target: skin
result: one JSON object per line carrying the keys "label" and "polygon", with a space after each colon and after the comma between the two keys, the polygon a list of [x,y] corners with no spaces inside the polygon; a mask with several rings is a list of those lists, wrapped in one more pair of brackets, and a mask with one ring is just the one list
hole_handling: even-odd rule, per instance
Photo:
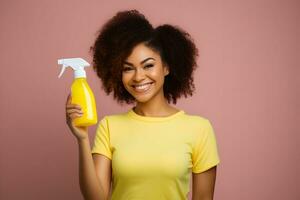
{"label": "skin", "polygon": [[215,183],[216,178],[217,166],[215,166],[201,173],[192,173],[193,184],[192,185],[192,200],[213,200]]}
{"label": "skin", "polygon": [[[133,110],[139,115],[153,117],[166,117],[178,112],[178,109],[168,104],[167,100],[164,97],[163,85],[165,76],[169,75],[169,69],[167,65],[163,63],[159,54],[141,43],[134,48],[130,56],[125,60],[122,73],[122,81],[125,88],[136,100],[136,104]],[[192,173],[193,183],[193,189],[192,200],[212,200],[213,198],[216,175],[216,166],[201,173]],[[108,199],[111,186],[111,160],[100,154],[93,154],[93,159],[98,179],[100,184],[105,192],[105,195]],[[134,84],[147,83],[152,82],[151,89],[144,93],[137,93],[132,86]],[[145,61],[144,64],[140,62]]]}
{"label": "skin", "polygon": [[[122,74],[122,80],[123,84],[126,89],[136,100],[136,105],[134,108],[135,112],[140,115],[152,117],[162,117],[171,115],[179,111],[178,109],[168,104],[167,100],[164,97],[163,87],[164,81],[164,77],[169,74],[168,66],[163,64],[159,54],[147,47],[143,44],[138,44],[133,50],[131,54],[125,61],[125,62]],[[147,83],[150,82],[154,82],[150,89],[147,93],[143,94],[135,92],[131,85],[136,84]],[[147,61],[142,64],[140,63],[145,60]]]}

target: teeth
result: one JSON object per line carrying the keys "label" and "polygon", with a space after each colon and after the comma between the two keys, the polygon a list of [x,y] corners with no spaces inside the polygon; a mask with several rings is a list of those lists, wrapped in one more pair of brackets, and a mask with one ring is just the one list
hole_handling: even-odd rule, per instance
{"label": "teeth", "polygon": [[152,83],[148,83],[146,84],[135,86],[134,85],[134,89],[139,92],[143,92],[149,89],[151,84]]}
{"label": "teeth", "polygon": [[142,85],[136,86],[136,88],[141,89],[146,88],[148,84],[146,84]]}
{"label": "teeth", "polygon": [[140,85],[136,85],[133,87],[140,88],[141,88],[150,84],[152,83],[147,83],[145,84]]}

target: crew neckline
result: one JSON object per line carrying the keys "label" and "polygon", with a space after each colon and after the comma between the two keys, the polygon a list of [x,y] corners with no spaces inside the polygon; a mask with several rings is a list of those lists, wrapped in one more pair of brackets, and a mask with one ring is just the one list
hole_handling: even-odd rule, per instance
{"label": "crew neckline", "polygon": [[171,115],[164,117],[157,117],[143,116],[138,114],[134,112],[133,108],[132,108],[127,112],[128,116],[129,116],[135,119],[143,121],[153,122],[157,121],[155,122],[162,121],[168,121],[177,117],[185,113],[185,111],[181,109],[177,112]]}

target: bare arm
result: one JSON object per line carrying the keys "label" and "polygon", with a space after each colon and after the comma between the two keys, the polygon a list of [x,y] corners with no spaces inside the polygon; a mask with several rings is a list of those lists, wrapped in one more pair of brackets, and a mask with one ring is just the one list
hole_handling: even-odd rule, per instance
{"label": "bare arm", "polygon": [[104,191],[104,195],[105,193],[107,197],[107,199],[109,199],[111,186],[111,174],[112,170],[111,167],[111,160],[105,156],[100,154],[95,153],[91,156],[93,156],[94,164],[96,171],[97,176]]}
{"label": "bare arm", "polygon": [[193,177],[192,196],[192,200],[213,200],[214,191],[216,176],[217,166],[215,166],[201,173],[193,173]]}
{"label": "bare arm", "polygon": [[110,186],[110,166],[111,164],[109,158],[102,158],[105,156],[92,156],[88,134],[88,127],[78,127],[74,125],[73,120],[78,117],[82,116],[83,112],[80,105],[72,104],[71,101],[72,98],[70,93],[67,98],[66,107],[66,122],[72,133],[76,138],[78,143],[79,151],[79,180],[81,193],[83,194],[85,200],[107,200]]}
{"label": "bare arm", "polygon": [[[102,175],[105,175],[103,174],[97,174],[96,169],[96,165],[94,165],[94,163],[90,148],[90,144],[88,138],[87,136],[87,138],[78,140],[79,150],[79,176],[80,188],[85,200],[107,200],[108,198],[108,188],[106,184],[102,183]],[[98,169],[101,169],[100,165],[99,161],[98,163]]]}

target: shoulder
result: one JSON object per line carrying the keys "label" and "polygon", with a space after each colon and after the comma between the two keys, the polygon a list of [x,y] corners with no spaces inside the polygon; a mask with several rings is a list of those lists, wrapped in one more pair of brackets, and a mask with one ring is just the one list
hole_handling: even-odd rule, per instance
{"label": "shoulder", "polygon": [[203,126],[201,127],[208,125],[206,124],[210,123],[208,118],[204,116],[196,114],[191,114],[185,113],[183,118],[181,118],[187,122],[185,123],[197,125],[199,126]]}
{"label": "shoulder", "polygon": [[127,113],[125,112],[121,113],[117,113],[113,114],[105,115],[100,119],[101,122],[105,122],[109,124],[109,123],[120,122],[125,120],[123,119],[127,119]]}

